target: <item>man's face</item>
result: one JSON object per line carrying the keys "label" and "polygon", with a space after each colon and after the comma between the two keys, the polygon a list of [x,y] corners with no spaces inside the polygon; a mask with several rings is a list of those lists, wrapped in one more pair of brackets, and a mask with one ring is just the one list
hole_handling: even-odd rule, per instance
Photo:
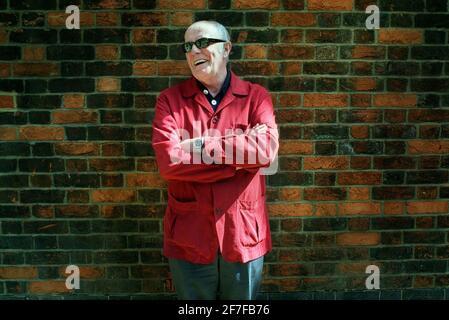
{"label": "man's face", "polygon": [[[189,66],[194,77],[201,81],[207,82],[207,80],[217,76],[221,72],[226,72],[226,57],[229,53],[230,49],[230,43],[226,44],[226,48],[223,48],[223,43],[214,43],[205,48],[200,49],[195,45],[193,45],[192,50],[185,55]],[[185,34],[185,42],[193,42],[201,38],[212,38],[226,40],[224,38],[213,25],[205,23],[188,29]]]}

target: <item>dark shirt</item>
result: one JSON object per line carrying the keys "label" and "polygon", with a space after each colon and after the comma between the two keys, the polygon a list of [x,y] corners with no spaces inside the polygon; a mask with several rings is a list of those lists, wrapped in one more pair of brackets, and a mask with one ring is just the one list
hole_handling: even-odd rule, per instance
{"label": "dark shirt", "polygon": [[225,80],[219,93],[218,93],[214,98],[209,91],[201,82],[196,79],[196,81],[200,89],[206,97],[215,112],[221,101],[225,95],[230,85],[231,73],[228,67],[227,70],[227,74]]}

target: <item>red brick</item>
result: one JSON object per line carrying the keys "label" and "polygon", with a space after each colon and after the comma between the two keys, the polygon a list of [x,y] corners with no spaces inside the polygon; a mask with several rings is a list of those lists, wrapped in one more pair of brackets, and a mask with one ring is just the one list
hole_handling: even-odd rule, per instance
{"label": "red brick", "polygon": [[365,171],[363,172],[346,172],[338,173],[337,179],[337,183],[341,185],[377,185],[382,183],[382,172],[369,172]]}
{"label": "red brick", "polygon": [[400,44],[421,44],[423,41],[423,34],[421,30],[413,29],[387,29],[383,28],[379,30],[379,43]]}
{"label": "red brick", "polygon": [[157,73],[158,67],[157,62],[151,61],[138,61],[140,62],[135,62],[133,66],[133,75],[149,76],[153,75],[157,75]]}
{"label": "red brick", "polygon": [[308,0],[308,9],[311,10],[329,10],[348,11],[353,9],[353,0]]}
{"label": "red brick", "polygon": [[182,75],[187,76],[191,74],[190,68],[189,67],[186,61],[182,60],[183,61],[162,61],[158,62],[158,74],[162,76],[177,75]]}
{"label": "red brick", "polygon": [[152,29],[137,29],[132,31],[132,35],[133,43],[151,43],[155,42],[156,36],[156,31]]}
{"label": "red brick", "polygon": [[90,7],[97,9],[115,9],[130,8],[130,6],[131,0],[101,0]]}
{"label": "red brick", "polygon": [[369,200],[370,198],[370,189],[366,187],[351,187],[349,190],[349,194],[348,199],[353,201],[356,200]]}
{"label": "red brick", "polygon": [[110,12],[102,12],[96,14],[96,25],[99,26],[117,26],[119,23],[119,15],[118,13]]}
{"label": "red brick", "polygon": [[279,97],[279,102],[278,106],[281,107],[299,107],[301,103],[301,95],[299,94],[293,94],[287,93],[285,94],[280,94]]}
{"label": "red brick", "polygon": [[145,12],[133,13],[132,16],[134,23],[140,26],[147,26],[151,27],[156,26],[164,26],[168,25],[168,17],[166,12],[158,12],[152,11],[154,12]]}
{"label": "red brick", "polygon": [[185,9],[205,9],[206,7],[206,0],[158,0],[159,4],[158,7],[162,9],[170,9],[174,10]]}
{"label": "red brick", "polygon": [[15,107],[14,96],[1,95],[0,98],[0,108],[13,108]]}
{"label": "red brick", "polygon": [[[47,21],[49,26],[54,27],[65,27],[66,25],[66,20],[69,15],[64,12],[49,12],[48,14]],[[80,26],[88,27],[93,26],[94,26],[95,17],[93,13],[87,12],[81,12],[80,10]]]}
{"label": "red brick", "polygon": [[0,279],[18,279],[16,280],[25,279],[30,279],[37,278],[38,276],[38,272],[36,267],[0,267]]}
{"label": "red brick", "polygon": [[412,214],[446,214],[449,212],[448,201],[438,201],[435,200],[431,201],[407,201],[406,205],[406,209],[407,213]]}
{"label": "red brick", "polygon": [[337,214],[337,206],[334,204],[323,203],[319,203],[315,205],[315,215],[318,216],[322,217],[327,216],[336,216]]}
{"label": "red brick", "polygon": [[351,89],[355,91],[371,91],[376,89],[377,88],[377,84],[375,79],[371,78],[349,78],[348,81],[351,85]]}
{"label": "red brick", "polygon": [[272,26],[296,26],[301,27],[312,26],[316,25],[316,18],[314,14],[308,13],[297,13],[285,12],[279,13],[281,12],[272,13],[271,22]]}
{"label": "red brick", "polygon": [[64,205],[62,206],[58,206],[55,208],[57,213],[57,217],[71,218],[90,217],[94,217],[96,214],[96,210],[93,210],[93,207],[88,205]]}
{"label": "red brick", "polygon": [[313,152],[313,143],[305,141],[286,140],[282,140],[280,141],[279,152],[278,150],[279,155],[287,155],[291,154],[295,155],[302,154],[312,154]]}
{"label": "red brick", "polygon": [[293,29],[286,29],[282,31],[281,36],[281,43],[302,43],[303,41],[303,37],[304,33],[303,30]]}
{"label": "red brick", "polygon": [[33,216],[38,218],[49,219],[54,218],[54,207],[41,206],[37,206],[33,212]]}
{"label": "red brick", "polygon": [[415,288],[432,288],[434,285],[434,277],[432,276],[425,276],[417,275],[414,277],[413,286]]}
{"label": "red brick", "polygon": [[[80,279],[98,279],[103,277],[105,273],[105,272],[104,268],[100,267],[88,266],[79,266],[80,275]],[[62,278],[66,278],[69,274],[65,273],[66,269],[66,267],[61,267],[59,270],[59,274]]]}
{"label": "red brick", "polygon": [[312,207],[310,204],[294,203],[287,203],[289,204],[281,203],[269,203],[268,208],[270,216],[311,216],[312,214]]}
{"label": "red brick", "polygon": [[138,171],[153,172],[157,172],[158,170],[157,164],[155,160],[156,159],[138,159],[137,162],[137,169]]}
{"label": "red brick", "polygon": [[351,129],[351,136],[356,139],[368,139],[369,137],[369,133],[370,131],[368,126],[362,125],[364,126],[352,126]]}
{"label": "red brick", "polygon": [[232,8],[237,9],[275,9],[279,8],[280,5],[279,0],[234,0],[233,3]]}
{"label": "red brick", "polygon": [[351,97],[351,106],[356,107],[371,107],[371,95],[369,94],[352,94]]}
{"label": "red brick", "polygon": [[414,94],[407,94],[403,93],[399,94],[393,93],[388,93],[386,94],[380,94],[374,95],[374,106],[379,107],[416,107],[417,103],[417,96]]}
{"label": "red brick", "polygon": [[267,54],[267,50],[265,46],[261,45],[247,45],[245,46],[244,47],[244,53],[245,59],[265,59]]}
{"label": "red brick", "polygon": [[120,79],[116,78],[112,78],[104,77],[103,78],[99,78],[97,79],[96,88],[98,92],[116,92],[120,91]]}
{"label": "red brick", "polygon": [[351,162],[351,168],[355,170],[370,169],[371,167],[371,159],[370,157],[360,156],[354,156],[350,158]]}
{"label": "red brick", "polygon": [[237,61],[233,63],[233,67],[237,74],[254,75],[274,75],[278,74],[278,67],[277,63],[269,61]]}
{"label": "red brick", "polygon": [[26,47],[24,48],[23,49],[23,60],[28,61],[41,61],[45,59],[45,47]]}
{"label": "red brick", "polygon": [[75,143],[66,142],[62,143],[56,143],[55,146],[55,153],[58,155],[98,155],[99,153],[99,145],[94,143]]}
{"label": "red brick", "polygon": [[93,190],[92,193],[92,201],[95,202],[132,202],[136,200],[136,192],[133,190],[122,190],[112,189],[108,189],[106,190]]}
{"label": "red brick", "polygon": [[350,232],[352,233],[345,233],[337,234],[337,239],[336,237],[337,243],[338,245],[349,246],[353,245],[357,246],[362,245],[370,245],[368,246],[376,245],[380,243],[380,234],[378,233],[365,233],[367,232],[361,233],[354,233]]}
{"label": "red brick", "polygon": [[381,207],[380,203],[366,202],[346,202],[344,203],[339,203],[338,206],[339,214],[340,216],[347,215],[376,215],[381,214]]}
{"label": "red brick", "polygon": [[341,200],[345,193],[345,189],[336,187],[318,187],[316,188],[308,188],[304,190],[304,198],[305,200],[314,201],[334,201]]}
{"label": "red brick", "polygon": [[67,94],[63,96],[63,104],[65,108],[83,108],[84,106],[84,97],[83,95],[75,94]]}
{"label": "red brick", "polygon": [[[101,145],[101,155],[106,156],[122,156],[123,154],[123,146],[122,144],[114,143],[107,143]],[[140,169],[137,170],[141,171]]]}
{"label": "red brick", "polygon": [[301,192],[299,188],[283,188],[279,190],[279,197],[281,201],[297,201],[301,199]]}
{"label": "red brick", "polygon": [[348,94],[314,94],[304,94],[304,107],[348,107]]}
{"label": "red brick", "polygon": [[384,211],[383,209],[384,214],[389,215],[400,215],[404,213],[405,204],[402,202],[385,202],[384,205]]}
{"label": "red brick", "polygon": [[123,170],[128,171],[132,169],[130,168],[134,168],[134,164],[128,160],[126,159],[107,159],[99,158],[97,159],[89,159],[89,166],[91,170],[104,171],[121,171]]}
{"label": "red brick", "polygon": [[304,157],[304,170],[330,170],[328,169],[337,170],[348,169],[349,165],[349,161],[348,157],[343,156],[325,157],[321,157]]}
{"label": "red brick", "polygon": [[96,59],[101,60],[115,60],[119,59],[119,50],[118,46],[112,45],[100,45],[95,47],[96,55]]}
{"label": "red brick", "polygon": [[408,153],[413,154],[449,154],[449,141],[444,140],[438,141],[411,140],[407,142],[408,146]]}
{"label": "red brick", "polygon": [[123,216],[123,208],[122,206],[108,205],[104,205],[102,206],[101,207],[100,214],[102,218],[119,218]]}
{"label": "red brick", "polygon": [[50,141],[55,140],[64,140],[64,128],[60,127],[47,127],[32,126],[28,127],[24,127],[20,128],[19,133],[19,138],[22,140],[38,141],[40,140],[44,141],[46,140]]}
{"label": "red brick", "polygon": [[365,272],[367,265],[366,263],[339,263],[337,267],[339,272],[342,273],[346,274],[355,273],[361,273],[365,274]]}
{"label": "red brick", "polygon": [[72,111],[55,111],[52,116],[53,116],[53,120],[52,123],[60,124],[75,123],[96,123],[97,121],[98,116],[96,112],[78,110],[74,110]]}
{"label": "red brick", "polygon": [[380,59],[385,58],[385,48],[380,46],[355,46],[352,51],[352,58],[355,59]]}
{"label": "red brick", "polygon": [[281,69],[280,73],[284,75],[297,75],[301,74],[302,69],[302,65],[300,63],[296,62],[282,62],[281,65]]}
{"label": "red brick", "polygon": [[167,184],[166,181],[161,178],[159,174],[155,173],[148,173],[144,174],[140,173],[138,174],[127,174],[126,177],[126,186],[129,187],[142,187],[159,188],[166,187]]}
{"label": "red brick", "polygon": [[54,63],[22,63],[13,65],[13,75],[18,76],[52,76],[59,75],[59,68],[58,64]]}
{"label": "red brick", "polygon": [[0,43],[6,43],[8,38],[8,32],[7,34],[6,30],[0,30]]}
{"label": "red brick", "polygon": [[33,282],[29,282],[29,293],[34,294],[47,294],[66,293],[70,292],[70,290],[66,288],[65,281],[35,281]]}
{"label": "red brick", "polygon": [[314,48],[309,46],[287,45],[274,45],[269,48],[268,54],[268,58],[273,60],[294,59],[312,59],[314,56]]}
{"label": "red brick", "polygon": [[192,24],[194,20],[193,13],[191,12],[172,12],[170,16],[172,26],[188,26]]}
{"label": "red brick", "polygon": [[10,64],[0,64],[0,77],[9,77],[11,73],[10,70]]}
{"label": "red brick", "polygon": [[10,128],[0,127],[0,141],[9,141],[16,140],[17,138],[16,128]]}

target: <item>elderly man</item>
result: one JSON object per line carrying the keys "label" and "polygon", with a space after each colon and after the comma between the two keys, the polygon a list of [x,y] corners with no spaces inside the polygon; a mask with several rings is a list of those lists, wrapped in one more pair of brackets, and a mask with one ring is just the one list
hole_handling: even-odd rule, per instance
{"label": "elderly man", "polygon": [[270,94],[262,86],[242,80],[229,69],[228,60],[232,46],[228,32],[222,25],[214,21],[197,21],[185,31],[185,42],[182,47],[192,74],[190,79],[164,90],[157,99],[152,142],[161,176],[168,181],[168,205],[164,218],[164,254],[168,259],[178,298],[183,299],[255,299],[261,281],[264,256],[272,247],[268,216],[265,200],[265,176],[260,172],[274,163],[278,148],[278,133]]}

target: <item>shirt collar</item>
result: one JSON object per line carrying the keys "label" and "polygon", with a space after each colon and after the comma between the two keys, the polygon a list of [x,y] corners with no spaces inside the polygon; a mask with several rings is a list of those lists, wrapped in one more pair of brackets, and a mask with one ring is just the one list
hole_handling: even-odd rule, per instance
{"label": "shirt collar", "polygon": [[[229,73],[230,81],[228,90],[229,90],[235,95],[242,95],[244,96],[249,94],[249,83],[241,79],[229,68]],[[197,79],[192,76],[192,77],[181,84],[181,90],[183,97],[190,97],[198,93],[202,93],[197,83]]]}
{"label": "shirt collar", "polygon": [[[227,69],[227,74],[224,82],[219,92],[216,96],[217,97],[223,97],[226,92],[229,89],[231,74],[229,66]],[[201,91],[202,91],[206,90],[210,92],[198,79],[195,79],[198,86]]]}

